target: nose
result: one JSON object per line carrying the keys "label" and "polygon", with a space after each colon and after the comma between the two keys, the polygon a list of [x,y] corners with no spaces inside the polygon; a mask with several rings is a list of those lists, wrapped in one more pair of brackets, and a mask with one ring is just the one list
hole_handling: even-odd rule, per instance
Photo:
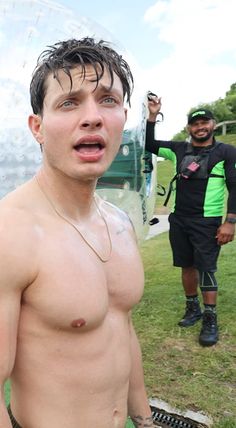
{"label": "nose", "polygon": [[103,121],[100,110],[99,105],[100,104],[97,104],[95,100],[89,100],[91,101],[86,101],[83,106],[81,113],[82,117],[81,118],[80,125],[82,128],[95,129],[99,129],[102,125]]}

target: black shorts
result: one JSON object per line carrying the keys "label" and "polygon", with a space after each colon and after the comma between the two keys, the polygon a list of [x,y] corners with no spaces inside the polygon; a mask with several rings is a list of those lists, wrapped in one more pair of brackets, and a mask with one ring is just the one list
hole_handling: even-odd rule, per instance
{"label": "black shorts", "polygon": [[216,235],[218,227],[221,225],[222,219],[221,217],[214,217],[200,218],[176,216],[172,212],[169,216],[170,227],[169,232],[169,237],[173,255],[173,265],[180,267],[194,267],[201,271],[217,271],[217,261],[221,247],[217,242]]}
{"label": "black shorts", "polygon": [[12,413],[10,406],[8,406],[8,412],[11,422],[13,428],[21,428],[21,427],[15,419]]}

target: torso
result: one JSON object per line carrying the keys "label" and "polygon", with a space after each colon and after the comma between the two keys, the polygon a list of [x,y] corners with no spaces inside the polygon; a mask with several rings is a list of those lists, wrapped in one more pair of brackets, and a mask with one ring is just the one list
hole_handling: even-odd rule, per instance
{"label": "torso", "polygon": [[[34,282],[23,291],[22,296],[16,359],[12,377],[12,410],[15,417],[23,428],[92,428],[123,428],[126,421],[128,384],[130,371],[129,324],[128,312],[140,300],[143,290],[143,271],[131,225],[115,208],[105,203],[101,205],[103,212],[107,219],[113,246],[111,257],[108,262],[103,263],[84,241],[74,228],[50,211],[40,212],[32,191],[32,213],[34,228],[36,232],[35,251],[32,255],[32,263],[36,261],[38,273]],[[23,188],[19,194],[21,198],[21,209],[24,209],[24,196],[30,193]],[[99,231],[101,238],[99,244],[102,249],[102,241],[107,239],[105,228]],[[28,199],[26,199],[25,209],[29,211]]]}
{"label": "torso", "polygon": [[[236,182],[236,171],[235,167],[236,157],[236,148],[227,144],[219,144],[209,155],[208,169],[209,177],[204,179],[197,179],[198,172],[189,179],[180,178],[175,183],[176,185],[175,200],[173,211],[176,215],[182,216],[209,217],[222,217],[224,210],[224,202],[225,182]],[[166,142],[159,141],[160,145],[159,155],[174,161],[176,167],[176,171],[179,171],[179,167],[185,154],[186,142],[164,141]],[[194,155],[197,155],[202,149],[198,147],[194,147]]]}

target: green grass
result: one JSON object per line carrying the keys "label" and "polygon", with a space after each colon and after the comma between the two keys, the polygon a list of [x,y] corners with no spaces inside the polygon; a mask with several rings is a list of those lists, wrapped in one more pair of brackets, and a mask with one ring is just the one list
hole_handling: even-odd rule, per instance
{"label": "green grass", "polygon": [[134,428],[134,426],[132,422],[133,421],[128,420],[126,424],[126,427],[124,428]]}
{"label": "green grass", "polygon": [[224,135],[216,136],[216,138],[217,140],[222,141],[225,143],[234,145],[235,147],[236,145],[236,134],[226,134],[228,135]]}
{"label": "green grass", "polygon": [[145,292],[141,302],[134,311],[133,318],[137,333],[139,337],[143,352],[145,380],[149,396],[161,399],[182,410],[190,409],[194,411],[202,411],[214,418],[214,428],[236,428],[236,317],[235,304],[236,298],[235,279],[236,241],[223,247],[220,256],[217,276],[219,284],[218,313],[220,332],[220,341],[215,347],[203,348],[198,345],[198,338],[200,323],[188,329],[181,329],[177,324],[183,313],[185,304],[180,277],[180,269],[171,267],[172,261],[167,232],[143,243],[141,250],[146,274]]}
{"label": "green grass", "polygon": [[4,390],[5,394],[5,400],[7,405],[9,404],[10,398],[10,383],[8,382],[6,382]]}

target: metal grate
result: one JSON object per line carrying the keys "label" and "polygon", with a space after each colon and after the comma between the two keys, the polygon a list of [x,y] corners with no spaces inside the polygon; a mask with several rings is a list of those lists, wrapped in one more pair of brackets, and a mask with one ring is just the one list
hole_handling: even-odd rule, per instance
{"label": "metal grate", "polygon": [[162,410],[160,410],[155,407],[151,406],[152,414],[153,419],[154,423],[164,428],[164,427],[179,428],[198,428],[198,425],[192,421],[183,417],[170,414]]}

